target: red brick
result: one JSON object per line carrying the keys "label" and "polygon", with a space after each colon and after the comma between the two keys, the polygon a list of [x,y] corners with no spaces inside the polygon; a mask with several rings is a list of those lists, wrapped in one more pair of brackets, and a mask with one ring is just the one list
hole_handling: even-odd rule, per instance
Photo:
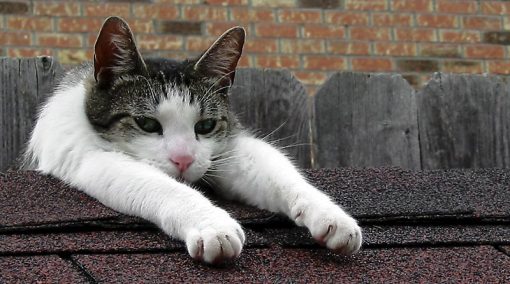
{"label": "red brick", "polygon": [[389,28],[367,27],[351,27],[350,32],[350,38],[356,40],[387,40],[385,41],[391,40],[391,33]]}
{"label": "red brick", "polygon": [[1,1],[0,4],[0,14],[28,14],[28,13],[30,9],[30,3],[27,1]]}
{"label": "red brick", "polygon": [[311,85],[319,85],[324,83],[324,82],[328,77],[327,73],[326,72],[322,72],[314,71],[313,72],[307,71],[295,71],[291,73],[301,82],[301,83]]}
{"label": "red brick", "polygon": [[414,43],[405,43],[383,42],[376,42],[375,45],[375,54],[377,55],[390,56],[415,56],[417,52],[416,51],[416,44]]}
{"label": "red brick", "polygon": [[60,2],[40,1],[34,2],[34,15],[57,16],[80,16],[80,4],[75,2],[74,4],[70,1]]}
{"label": "red brick", "polygon": [[0,31],[0,45],[30,45],[31,43],[31,37],[30,33],[18,31],[19,32],[12,32]]}
{"label": "red brick", "polygon": [[206,25],[206,31],[208,35],[213,36],[218,36],[222,34],[226,31],[231,28],[239,25],[245,27],[247,34],[249,35],[251,34],[250,29],[250,25],[246,23],[223,22],[208,22]]}
{"label": "red brick", "polygon": [[357,71],[370,72],[379,71],[377,72],[386,71],[391,71],[393,70],[392,66],[392,62],[390,59],[380,58],[354,58],[351,60],[352,70]]}
{"label": "red brick", "polygon": [[421,43],[420,46],[420,56],[427,57],[436,57],[457,58],[462,57],[462,53],[458,44],[448,44],[428,43]]}
{"label": "red brick", "polygon": [[399,13],[394,14],[388,13],[373,13],[372,16],[372,22],[374,26],[409,26],[413,25],[413,15],[411,14]]}
{"label": "red brick", "polygon": [[479,61],[455,60],[457,61],[444,61],[442,65],[441,71],[445,72],[456,73],[480,73],[484,72],[483,69],[483,62]]}
{"label": "red brick", "polygon": [[304,40],[298,39],[300,40],[290,39],[281,39],[280,42],[281,53],[299,54],[302,53],[323,53],[325,49],[323,40]]}
{"label": "red brick", "polygon": [[397,70],[401,71],[416,72],[435,72],[439,70],[439,61],[435,60],[427,59],[400,59],[396,61]]}
{"label": "red brick", "polygon": [[325,11],[325,22],[327,23],[341,25],[346,25],[350,26],[357,25],[368,25],[369,19],[368,13],[364,12],[347,12],[329,11]]}
{"label": "red brick", "polygon": [[97,38],[97,34],[91,33],[86,36],[86,46],[94,46]]}
{"label": "red brick", "polygon": [[399,41],[409,41],[418,42],[437,41],[436,32],[434,29],[420,28],[395,28],[395,39]]}
{"label": "red brick", "polygon": [[98,33],[103,23],[103,19],[97,18],[84,18],[78,17],[80,18],[60,18],[58,21],[58,30],[62,32],[89,32]]}
{"label": "red brick", "polygon": [[71,34],[57,34],[53,33],[51,34],[37,34],[37,44],[41,46],[52,47],[60,47],[64,48],[75,47],[83,47],[83,40],[81,35]]}
{"label": "red brick", "polygon": [[15,47],[17,48],[8,48],[7,50],[7,54],[5,54],[9,57],[25,57],[30,58],[28,57],[45,56],[53,56],[53,51],[52,49],[44,48],[21,48]]}
{"label": "red brick", "polygon": [[499,74],[503,74],[507,75],[510,74],[510,61],[508,60],[503,61],[499,60],[497,61],[489,61],[488,64],[488,68],[490,73]]}
{"label": "red brick", "polygon": [[126,18],[130,16],[130,5],[126,3],[83,3],[83,10],[84,16],[94,16],[98,17],[99,16],[106,17],[114,15]]}
{"label": "red brick", "polygon": [[176,20],[179,16],[179,11],[178,7],[172,5],[158,4],[134,4],[133,9],[132,7],[133,12],[133,16],[137,18],[148,19],[156,19],[160,20],[169,19]]}
{"label": "red brick", "polygon": [[440,37],[441,41],[446,42],[451,42],[460,43],[464,42],[467,43],[471,43],[480,42],[481,40],[480,32],[478,31],[468,31],[448,30],[444,30],[440,31]]}
{"label": "red brick", "polygon": [[345,9],[350,10],[365,10],[369,11],[380,10],[387,10],[388,8],[388,2],[385,0],[345,0]]}
{"label": "red brick", "polygon": [[17,16],[15,17],[9,17],[7,21],[7,28],[12,30],[35,31],[53,31],[53,23],[52,18],[48,17],[27,17]]}
{"label": "red brick", "polygon": [[125,19],[128,23],[134,34],[135,33],[154,33],[154,24],[152,20],[150,19],[136,19],[129,18]]}
{"label": "red brick", "polygon": [[308,24],[303,27],[303,37],[308,38],[334,38],[339,39],[344,38],[345,34],[345,32],[344,28],[339,26],[325,25],[318,25]]}
{"label": "red brick", "polygon": [[458,23],[459,21],[457,16],[449,15],[426,14],[424,15],[418,15],[417,18],[417,25],[420,26],[424,27],[443,28],[454,28],[458,27]]}
{"label": "red brick", "polygon": [[[158,21],[158,32],[164,34],[170,34],[191,35],[202,35],[202,29],[203,23],[199,21],[178,21],[166,20],[164,21]],[[220,23],[223,27],[225,26],[225,23]],[[230,28],[232,25],[232,23],[228,23]],[[209,23],[212,25],[216,24],[214,23]],[[220,33],[224,31],[223,29]]]}
{"label": "red brick", "polygon": [[470,14],[477,13],[478,9],[478,1],[470,0],[436,0],[436,11],[440,13],[465,14]]}
{"label": "red brick", "polygon": [[255,59],[255,67],[264,68],[300,68],[300,61],[297,56],[275,55],[258,55]]}
{"label": "red brick", "polygon": [[397,11],[419,12],[432,12],[434,7],[433,6],[433,1],[431,0],[392,0],[391,3],[392,10]]}
{"label": "red brick", "polygon": [[175,60],[195,59],[198,58],[201,53],[197,52],[191,52],[177,51],[157,52],[158,51],[150,52],[146,51],[142,53],[143,56],[150,57],[154,57],[167,58]]}
{"label": "red brick", "polygon": [[243,54],[240,58],[238,63],[237,66],[238,67],[252,67],[252,65],[251,60],[249,55]]}
{"label": "red brick", "polygon": [[192,36],[188,36],[187,38],[186,36],[185,46],[185,50],[189,51],[202,52],[208,49],[211,45],[217,38],[218,37],[204,37]]}
{"label": "red brick", "polygon": [[466,57],[471,58],[480,58],[484,59],[499,58],[504,58],[505,56],[505,49],[503,46],[497,45],[484,45],[478,44],[480,45],[470,45],[465,47],[465,53]]}
{"label": "red brick", "polygon": [[256,35],[263,37],[298,37],[298,29],[297,25],[287,24],[260,23],[255,26],[255,31]]}
{"label": "red brick", "polygon": [[253,7],[295,7],[295,0],[252,0],[251,2]]}
{"label": "red brick", "polygon": [[506,2],[498,1],[481,1],[480,5],[480,9],[482,13],[492,15],[507,15],[510,10],[510,3]]}
{"label": "red brick", "polygon": [[238,21],[251,21],[255,22],[262,21],[268,21],[270,22],[275,21],[276,17],[272,9],[260,8],[262,9],[246,8],[231,8],[231,16],[233,20]]}
{"label": "red brick", "polygon": [[303,61],[304,68],[310,70],[342,70],[346,69],[346,63],[344,58],[340,57],[336,57],[320,55],[315,55],[311,56],[304,56]]}
{"label": "red brick", "polygon": [[80,49],[60,49],[59,51],[58,49],[56,56],[59,62],[59,63],[64,64],[75,65],[83,63],[83,62],[92,60],[93,56],[93,50],[89,50],[85,51]]}
{"label": "red brick", "polygon": [[322,20],[322,16],[321,11],[317,10],[298,10],[292,9],[294,10],[284,9],[285,10],[280,9],[278,13],[278,17],[280,22],[299,23],[320,23]]}
{"label": "red brick", "polygon": [[248,0],[205,0],[204,3],[204,4],[215,5],[230,6],[235,5],[248,5]]}
{"label": "red brick", "polygon": [[142,34],[137,36],[136,37],[138,45],[141,50],[182,50],[184,41],[181,36],[165,35]]}
{"label": "red brick", "polygon": [[196,20],[217,21],[228,21],[228,12],[227,8],[215,6],[187,6],[183,8],[183,19],[190,20]]}
{"label": "red brick", "polygon": [[328,41],[327,48],[327,52],[332,54],[353,55],[370,55],[370,42],[343,41]]}
{"label": "red brick", "polygon": [[463,27],[466,29],[492,30],[498,30],[502,28],[502,22],[500,18],[500,17],[471,16],[467,16],[463,18]]}
{"label": "red brick", "polygon": [[323,0],[319,1],[315,0],[296,0],[297,3],[299,8],[323,9],[341,9],[342,7],[343,1],[337,0]]}
{"label": "red brick", "polygon": [[142,2],[154,2],[168,4],[182,4],[191,5],[200,4],[204,3],[204,0],[108,0],[111,1],[121,1],[128,2],[126,1],[137,2],[135,1]]}
{"label": "red brick", "polygon": [[252,38],[248,38],[244,46],[244,51],[254,53],[252,52],[259,53],[274,53],[278,51],[278,40],[276,39],[270,39],[256,38],[258,39]]}

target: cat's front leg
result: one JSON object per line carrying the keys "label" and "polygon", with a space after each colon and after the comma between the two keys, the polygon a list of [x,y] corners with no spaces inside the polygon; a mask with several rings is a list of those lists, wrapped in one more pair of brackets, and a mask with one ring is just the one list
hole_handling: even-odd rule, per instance
{"label": "cat's front leg", "polygon": [[355,219],[348,215],[342,208],[335,204],[328,198],[321,194],[317,194],[315,188],[312,187],[308,189],[297,190],[301,193],[296,193],[295,201],[290,203],[290,212],[289,217],[293,220],[300,226],[306,226],[310,231],[314,239],[319,243],[341,254],[348,255],[355,253],[360,249],[362,240],[361,230]]}
{"label": "cat's front leg", "polygon": [[87,153],[78,167],[66,176],[60,177],[81,189],[107,206],[122,213],[141,217],[156,224],[169,235],[185,242],[189,253],[193,258],[210,263],[220,262],[238,257],[242,249],[245,239],[244,233],[239,223],[235,220],[224,210],[214,205],[200,193],[189,186],[179,182],[150,165],[136,161],[120,153],[95,151]]}
{"label": "cat's front leg", "polygon": [[225,196],[238,199],[255,206],[275,212],[280,212],[285,214],[300,226],[306,226],[310,231],[312,235],[318,242],[339,253],[348,255],[354,253],[360,249],[362,241],[361,230],[356,221],[326,195],[308,183],[292,164],[287,157],[271,145],[250,136],[241,134],[233,139],[227,156],[218,160],[216,167],[221,167],[222,177],[216,179],[219,191]]}

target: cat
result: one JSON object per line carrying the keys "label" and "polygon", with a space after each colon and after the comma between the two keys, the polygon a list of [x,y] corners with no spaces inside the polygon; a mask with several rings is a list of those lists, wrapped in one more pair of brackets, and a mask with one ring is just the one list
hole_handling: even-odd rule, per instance
{"label": "cat", "polygon": [[104,23],[96,40],[93,64],[85,64],[68,72],[41,110],[27,146],[25,157],[34,170],[56,177],[86,193],[112,209],[153,222],[167,234],[184,242],[190,257],[208,263],[218,263],[238,258],[245,242],[245,235],[241,226],[224,210],[214,205],[193,187],[194,182],[205,180],[213,185],[218,194],[264,209],[285,214],[298,225],[307,227],[317,242],[340,254],[349,255],[359,250],[362,242],[361,230],[356,221],[324,194],[307,182],[288,158],[276,148],[252,135],[242,127],[229,107],[229,88],[235,79],[235,71],[245,41],[245,30],[241,27],[231,28],[222,35],[198,58],[181,61],[158,58],[142,58],[128,24],[120,17],[109,17]]}

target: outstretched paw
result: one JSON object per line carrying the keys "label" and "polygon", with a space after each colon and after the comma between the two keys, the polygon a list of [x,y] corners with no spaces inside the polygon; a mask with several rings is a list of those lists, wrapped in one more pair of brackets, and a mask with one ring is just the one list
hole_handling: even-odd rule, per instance
{"label": "outstretched paw", "polygon": [[238,223],[232,220],[233,221],[216,224],[211,224],[202,228],[196,228],[190,231],[190,232],[186,238],[186,245],[190,256],[197,260],[203,261],[207,263],[216,264],[236,258],[240,255],[245,239],[244,232]]}
{"label": "outstretched paw", "polygon": [[315,203],[308,200],[302,200],[297,202],[293,208],[291,213],[296,223],[301,226],[306,226],[310,231],[314,239],[320,244],[340,254],[347,255],[353,254],[361,248],[362,238],[361,230],[356,221],[346,213],[338,206],[328,201],[329,204],[323,204],[327,202]]}

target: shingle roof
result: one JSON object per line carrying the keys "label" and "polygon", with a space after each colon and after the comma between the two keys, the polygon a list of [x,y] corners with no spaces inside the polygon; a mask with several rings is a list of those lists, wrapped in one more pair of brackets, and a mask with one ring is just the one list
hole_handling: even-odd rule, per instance
{"label": "shingle roof", "polygon": [[[126,216],[105,207],[86,195],[61,183],[57,179],[32,172],[8,172],[0,175],[0,275],[0,282],[53,282],[65,279],[71,282],[207,282],[232,281],[279,282],[283,281],[370,282],[420,281],[441,282],[510,282],[510,170],[495,169],[430,171],[416,172],[392,168],[374,169],[326,169],[305,171],[310,181],[329,194],[360,220],[364,231],[364,247],[360,253],[351,257],[336,256],[315,244],[306,230],[295,226],[285,218],[262,210],[216,199],[216,203],[230,211],[244,226],[247,236],[247,243],[240,258],[233,262],[216,267],[195,262],[188,256],[182,243],[168,237],[151,224],[140,219]],[[204,192],[214,198],[208,190]]]}

